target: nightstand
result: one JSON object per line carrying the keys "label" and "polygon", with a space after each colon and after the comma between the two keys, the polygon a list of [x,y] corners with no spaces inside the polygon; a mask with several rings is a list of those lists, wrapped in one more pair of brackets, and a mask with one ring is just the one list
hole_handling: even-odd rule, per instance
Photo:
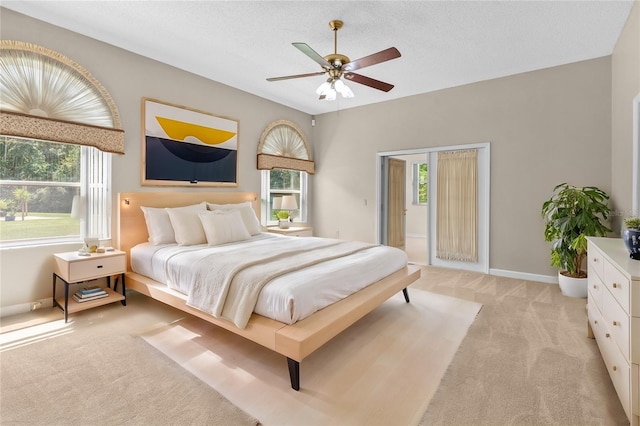
{"label": "nightstand", "polygon": [[[53,277],[53,305],[58,306],[63,310],[66,323],[68,319],[68,314],[119,301],[126,306],[125,282],[126,262],[126,253],[117,249],[103,253],[93,253],[88,256],[82,256],[75,252],[70,252],[54,254],[55,266]],[[78,302],[69,297],[69,286],[82,283],[87,281],[107,277],[107,286],[104,290],[108,293],[108,297],[82,302]],[[64,298],[56,298],[56,284],[58,279],[64,283]],[[122,283],[122,294],[116,292],[119,278]],[[113,289],[111,289],[111,278],[117,274]]]}
{"label": "nightstand", "polygon": [[267,227],[267,232],[279,234],[283,235],[303,237],[309,237],[313,236],[313,228],[306,226],[291,226],[287,229],[283,229],[276,226],[274,227]]}

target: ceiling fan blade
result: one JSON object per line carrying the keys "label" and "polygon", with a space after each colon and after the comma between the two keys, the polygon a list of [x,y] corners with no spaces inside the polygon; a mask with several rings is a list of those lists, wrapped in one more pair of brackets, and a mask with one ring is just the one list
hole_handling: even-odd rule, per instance
{"label": "ceiling fan blade", "polygon": [[299,78],[315,76],[322,75],[326,73],[323,71],[319,71],[321,72],[318,72],[303,74],[285,76],[269,78],[265,79],[268,81],[276,81],[292,79]]}
{"label": "ceiling fan blade", "polygon": [[393,90],[394,85],[384,82],[368,77],[358,74],[349,72],[344,74],[344,76],[347,80],[351,81],[371,87],[385,92],[389,92],[392,88]]}
{"label": "ceiling fan blade", "polygon": [[332,68],[332,65],[323,57],[316,52],[309,46],[305,43],[296,42],[298,43],[292,43],[294,47],[298,48],[302,52],[320,65],[325,68]]}
{"label": "ceiling fan blade", "polygon": [[354,71],[362,68],[397,58],[401,56],[400,52],[394,47],[392,47],[373,54],[353,61],[346,64],[342,66],[342,70],[346,72]]}

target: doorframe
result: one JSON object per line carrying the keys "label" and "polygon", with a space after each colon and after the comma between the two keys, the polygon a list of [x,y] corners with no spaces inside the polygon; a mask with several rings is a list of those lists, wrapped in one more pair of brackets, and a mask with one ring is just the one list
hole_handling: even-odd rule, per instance
{"label": "doorframe", "polygon": [[483,186],[479,188],[479,222],[478,227],[479,233],[479,261],[475,263],[437,260],[438,266],[480,272],[489,274],[490,235],[490,142],[481,142],[481,143],[445,146],[378,152],[376,159],[376,215],[377,243],[381,244],[383,240],[384,218],[386,195],[386,190],[383,185],[385,169],[384,164],[386,157],[419,154],[427,154],[429,158],[428,180],[429,184],[429,219],[427,225],[428,236],[427,240],[429,257],[428,265],[434,264],[435,254],[433,247],[437,202],[434,196],[436,179],[431,175],[436,168],[432,157],[436,157],[438,152],[472,149],[477,149],[484,154],[477,157],[483,164],[479,164],[479,184]]}

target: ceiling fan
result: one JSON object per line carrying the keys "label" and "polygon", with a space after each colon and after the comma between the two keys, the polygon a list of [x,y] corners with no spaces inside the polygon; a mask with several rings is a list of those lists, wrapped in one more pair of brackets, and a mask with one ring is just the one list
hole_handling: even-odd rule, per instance
{"label": "ceiling fan", "polygon": [[400,57],[400,52],[394,47],[389,48],[351,62],[347,56],[337,53],[337,32],[343,27],[343,22],[339,20],[333,20],[329,22],[329,26],[334,33],[334,53],[323,57],[321,56],[305,43],[296,42],[292,44],[322,67],[322,71],[310,73],[269,78],[266,81],[276,81],[328,74],[328,79],[316,91],[320,99],[335,100],[337,91],[344,97],[354,97],[353,92],[344,83],[340,77],[361,84],[386,92],[390,91],[394,85],[355,73],[353,71]]}

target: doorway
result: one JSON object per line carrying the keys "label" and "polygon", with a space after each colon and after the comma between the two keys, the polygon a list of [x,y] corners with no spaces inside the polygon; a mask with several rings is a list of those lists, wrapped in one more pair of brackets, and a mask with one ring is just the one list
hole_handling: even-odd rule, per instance
{"label": "doorway", "polygon": [[[399,207],[389,205],[394,200],[389,197],[389,158],[406,162],[405,175],[405,195],[402,205],[405,228],[404,239],[404,249],[408,256],[410,263],[489,273],[489,259],[490,149],[490,143],[475,144],[418,149],[378,153],[378,199],[379,205],[377,221],[378,229],[378,241],[382,244],[389,245],[388,232],[391,226],[389,213],[391,209],[398,211]],[[474,149],[478,151],[478,262],[467,262],[439,259],[435,254],[437,239],[437,164],[438,152],[463,150]],[[424,204],[415,199],[416,190],[420,186],[418,171],[421,163],[426,165],[426,199]]]}

